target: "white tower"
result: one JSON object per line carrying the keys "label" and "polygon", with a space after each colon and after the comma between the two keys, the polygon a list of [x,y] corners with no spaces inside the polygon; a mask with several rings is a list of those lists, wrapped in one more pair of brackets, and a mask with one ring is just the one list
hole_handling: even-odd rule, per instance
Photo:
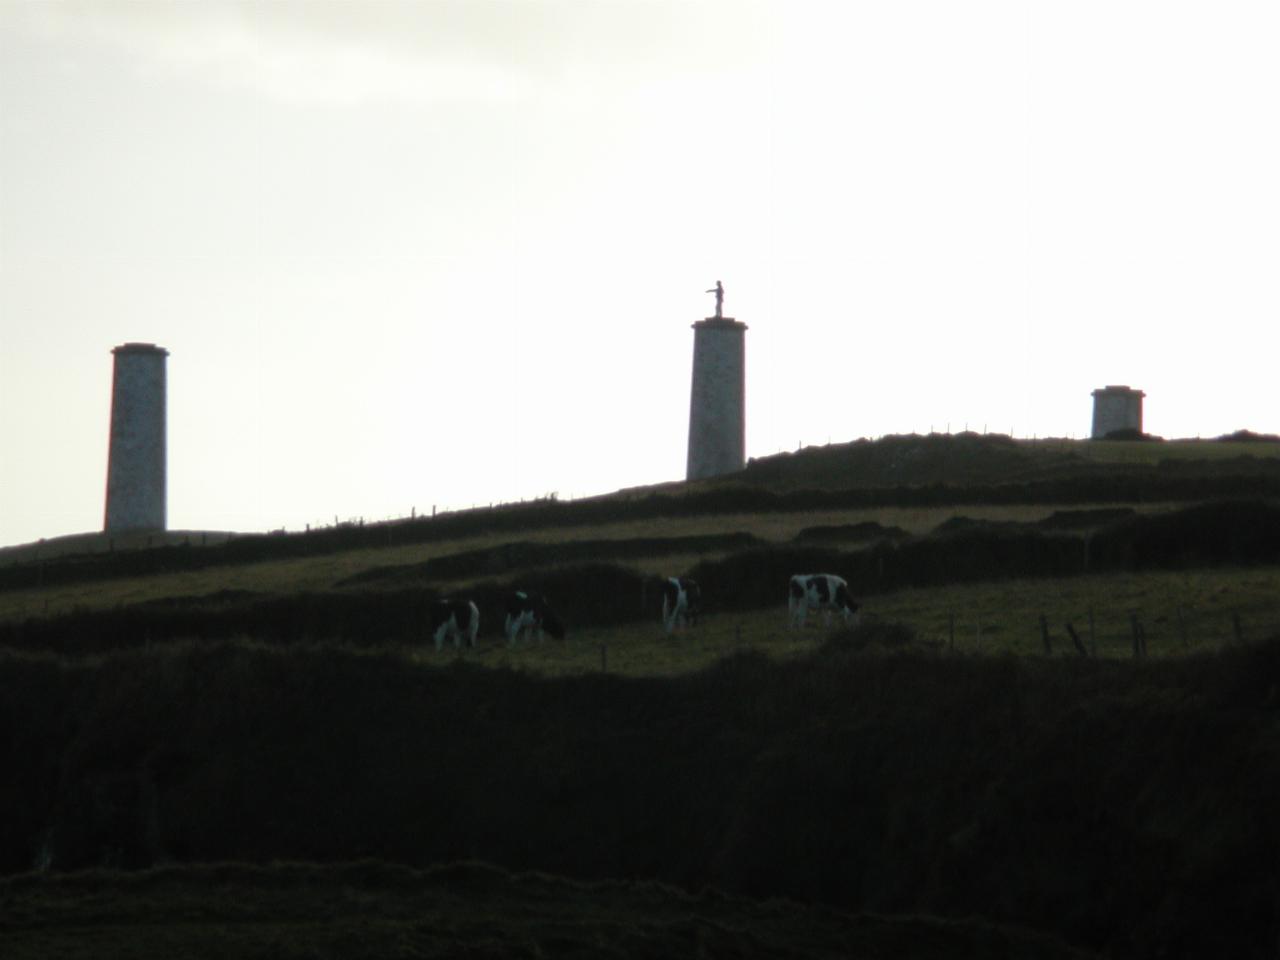
{"label": "white tower", "polygon": [[1110,385],[1104,388],[1093,390],[1094,404],[1091,437],[1099,440],[1115,430],[1131,430],[1141,433],[1143,428],[1143,404],[1144,392],[1122,385]]}
{"label": "white tower", "polygon": [[695,480],[739,471],[745,467],[745,325],[720,314],[724,289],[717,283],[717,315],[691,325],[695,331],[686,480]]}
{"label": "white tower", "polygon": [[166,529],[166,366],[167,350],[148,343],[127,343],[113,349],[114,363],[108,471],[104,527],[106,531],[161,530]]}

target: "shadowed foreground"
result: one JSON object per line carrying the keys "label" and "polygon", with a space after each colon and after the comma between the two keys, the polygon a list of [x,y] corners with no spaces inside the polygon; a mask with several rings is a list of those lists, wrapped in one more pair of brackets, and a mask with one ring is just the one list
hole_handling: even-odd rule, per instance
{"label": "shadowed foreground", "polygon": [[[952,656],[920,648],[908,632],[885,624],[836,635],[809,657],[782,662],[744,653],[694,675],[642,680],[606,675],[543,678],[468,664],[424,665],[398,654],[324,645],[272,648],[248,642],[162,645],[80,660],[5,653],[0,664],[0,867],[6,872],[124,869],[121,891],[168,890],[148,869],[171,864],[310,862],[334,865],[373,859],[416,868],[473,860],[592,883],[635,879],[694,891],[713,888],[760,903],[775,897],[848,914],[927,915],[1039,930],[1078,947],[1118,957],[1275,957],[1280,896],[1280,725],[1280,640],[1182,659],[1139,661]],[[539,924],[561,899],[520,882],[521,898],[502,917],[534,913]],[[73,878],[15,881],[0,894],[0,916],[12,925],[21,884],[77,884]],[[485,893],[469,906],[477,931],[492,921],[492,897]],[[248,910],[254,899],[231,886],[223,909]],[[202,923],[202,894],[173,913]],[[246,875],[270,890],[270,872]]]}
{"label": "shadowed foreground", "polygon": [[99,871],[65,876],[23,876],[0,882],[0,933],[6,960],[146,958],[311,958],[560,957],[777,957],[972,958],[976,960],[1085,960],[1088,956],[1038,935],[976,922],[854,916],[784,901],[756,902],[713,894],[694,896],[655,883],[575,883],[539,874],[511,874],[475,863],[419,871],[368,861],[349,865],[219,865],[162,869],[126,874]]}

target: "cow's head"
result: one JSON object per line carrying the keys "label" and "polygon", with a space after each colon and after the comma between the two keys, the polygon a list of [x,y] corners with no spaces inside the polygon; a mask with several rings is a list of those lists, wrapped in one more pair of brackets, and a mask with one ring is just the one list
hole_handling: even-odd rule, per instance
{"label": "cow's head", "polygon": [[687,607],[690,614],[696,614],[700,611],[701,605],[701,590],[700,586],[696,581],[690,580],[686,580],[684,584],[687,600]]}
{"label": "cow's head", "polygon": [[862,605],[854,601],[846,586],[842,585],[837,588],[835,599],[835,605],[842,610],[846,623],[853,622],[858,616]]}

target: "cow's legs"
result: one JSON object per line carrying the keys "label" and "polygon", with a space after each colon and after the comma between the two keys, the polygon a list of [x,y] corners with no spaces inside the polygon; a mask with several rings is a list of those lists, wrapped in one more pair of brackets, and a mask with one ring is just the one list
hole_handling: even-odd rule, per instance
{"label": "cow's legs", "polygon": [[673,633],[679,617],[679,609],[678,605],[672,605],[670,610],[666,599],[664,596],[663,613],[663,618],[665,631],[668,636]]}
{"label": "cow's legs", "polygon": [[792,605],[792,614],[791,625],[793,629],[802,629],[807,621],[808,611],[808,607],[807,598],[800,598],[798,601],[793,598]]}

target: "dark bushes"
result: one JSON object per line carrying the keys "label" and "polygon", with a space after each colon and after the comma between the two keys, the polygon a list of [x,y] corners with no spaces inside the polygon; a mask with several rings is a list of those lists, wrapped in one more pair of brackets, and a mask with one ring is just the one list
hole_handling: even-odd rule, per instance
{"label": "dark bushes", "polygon": [[1223,563],[1250,564],[1280,562],[1280,510],[1264,502],[1219,501],[1206,503],[1170,513],[1135,517],[1099,532],[1092,539],[1090,550],[1094,563],[1109,569],[1145,569]]}
{"label": "dark bushes", "polygon": [[919,655],[909,634],[883,629],[873,635],[843,634],[810,660],[781,663],[741,655],[691,678],[637,681],[605,676],[546,681],[459,663],[443,669],[416,668],[394,655],[318,646],[283,648],[217,644],[134,652],[75,667],[7,655],[0,662],[0,762],[6,770],[0,865],[10,872],[48,861],[54,869],[180,861],[380,858],[414,865],[468,858],[582,878],[633,877],[832,904],[846,910],[984,917],[1046,930],[1117,956],[1270,956],[1280,930],[1273,903],[1280,886],[1280,828],[1271,813],[1280,801],[1280,743],[1273,719],[1280,672],[1280,642],[1179,662],[1018,661]]}
{"label": "dark bushes", "polygon": [[764,542],[747,532],[708,535],[658,538],[634,538],[579,541],[573,540],[550,543],[534,542],[518,542],[452,554],[416,564],[372,568],[338,583],[338,587],[397,582],[459,579],[498,575],[524,568],[623,560],[694,553],[726,552],[760,546]]}
{"label": "dark bushes", "polygon": [[807,544],[872,543],[881,540],[901,540],[909,538],[910,534],[896,526],[885,527],[875,522],[863,522],[854,524],[818,526],[804,528],[793,538],[796,543]]}

